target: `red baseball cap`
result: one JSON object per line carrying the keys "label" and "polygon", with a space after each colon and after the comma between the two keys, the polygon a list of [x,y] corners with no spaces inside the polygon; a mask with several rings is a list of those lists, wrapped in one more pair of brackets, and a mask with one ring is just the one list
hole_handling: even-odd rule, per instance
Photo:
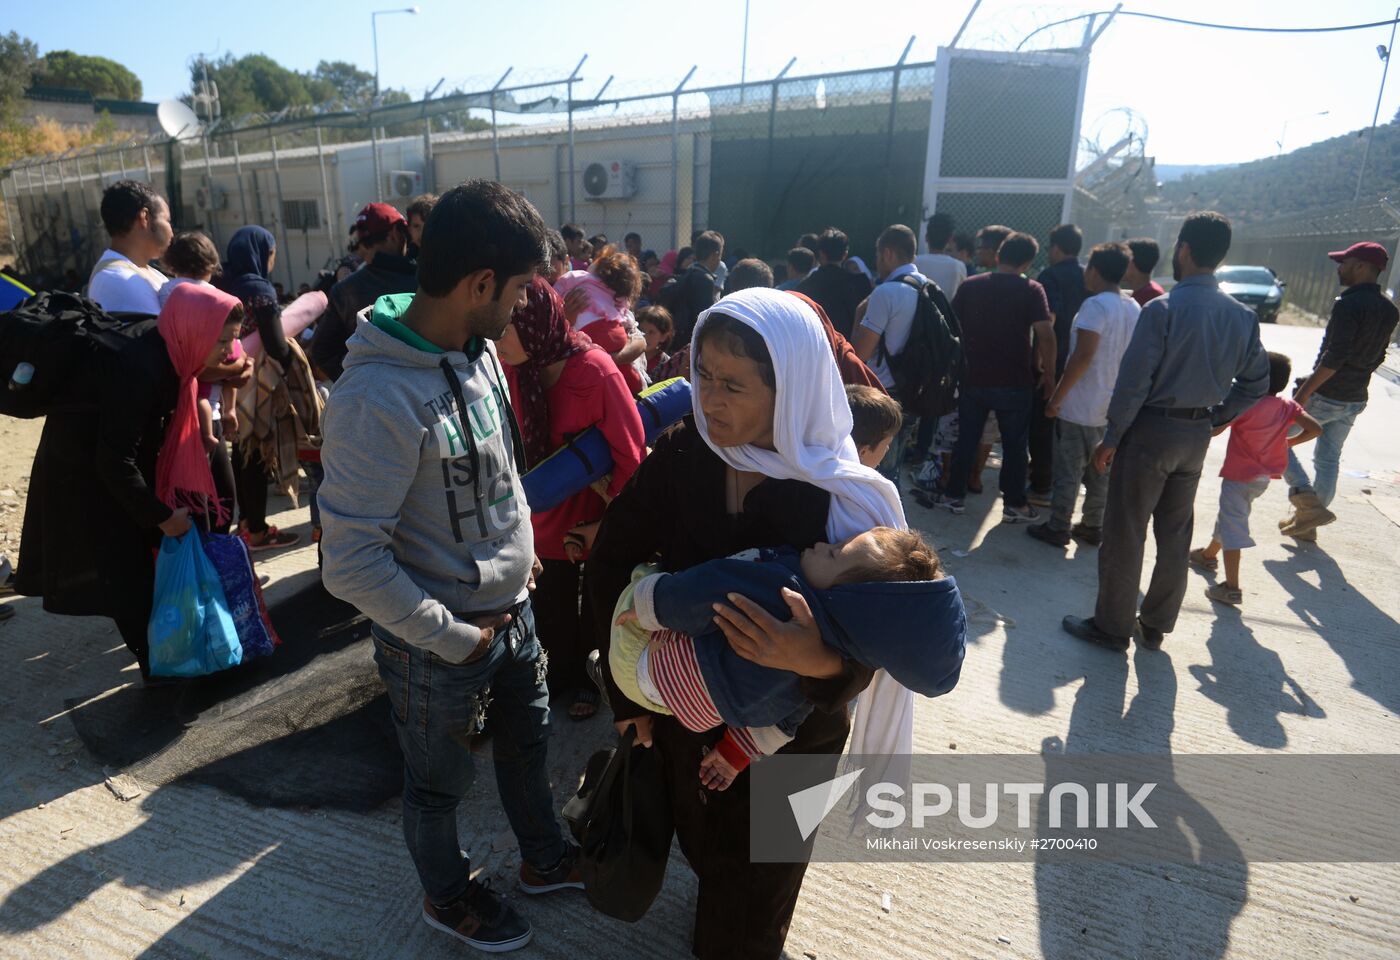
{"label": "red baseball cap", "polygon": [[1367,241],[1355,243],[1345,250],[1329,252],[1327,257],[1339,263],[1347,258],[1353,257],[1383,269],[1388,265],[1389,256],[1384,246],[1380,243]]}
{"label": "red baseball cap", "polygon": [[406,222],[402,214],[392,205],[376,201],[363,207],[356,216],[351,228],[351,234],[371,236],[387,232],[396,224]]}

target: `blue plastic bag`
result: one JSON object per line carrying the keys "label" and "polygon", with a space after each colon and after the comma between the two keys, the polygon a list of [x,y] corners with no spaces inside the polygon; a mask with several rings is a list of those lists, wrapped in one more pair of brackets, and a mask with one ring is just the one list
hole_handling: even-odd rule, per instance
{"label": "blue plastic bag", "polygon": [[245,541],[237,535],[210,534],[203,537],[203,551],[217,572],[242,650],[244,661],[271,655],[279,641],[267,616],[257,576]]}
{"label": "blue plastic bag", "polygon": [[242,650],[218,574],[205,554],[199,532],[193,528],[181,537],[164,537],[158,555],[153,609],[148,628],[151,674],[156,676],[193,677],[213,673],[239,664],[242,659]]}

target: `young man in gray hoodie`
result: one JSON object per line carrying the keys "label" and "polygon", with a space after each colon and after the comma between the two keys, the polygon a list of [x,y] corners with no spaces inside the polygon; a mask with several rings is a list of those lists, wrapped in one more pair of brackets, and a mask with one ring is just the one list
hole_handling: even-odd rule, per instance
{"label": "young man in gray hoodie", "polygon": [[424,225],[416,294],[386,295],[360,314],[341,376],[326,406],[322,455],[325,478],[318,494],[323,521],[324,584],[331,593],[357,606],[371,620],[376,662],[387,689],[405,763],[404,836],[426,894],[422,913],[429,924],[479,949],[498,953],[526,945],[532,928],[504,899],[470,877],[470,863],[459,850],[455,813],[474,776],[469,741],[482,725],[489,693],[495,729],[493,753],[500,797],[522,853],[520,887],[528,894],[582,886],[575,864],[577,849],[566,841],[556,818],[545,765],[549,720],[545,657],[537,640],[529,599],[535,565],[529,509],[520,482],[518,436],[494,347],[547,251],[546,228],[530,202],[495,182],[475,179],[446,192]]}

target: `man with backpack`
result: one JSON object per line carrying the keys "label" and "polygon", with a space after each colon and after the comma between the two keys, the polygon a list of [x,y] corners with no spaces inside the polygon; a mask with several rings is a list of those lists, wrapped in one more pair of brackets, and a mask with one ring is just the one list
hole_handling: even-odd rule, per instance
{"label": "man with backpack", "polygon": [[[902,362],[906,350],[912,347],[916,320],[923,320],[924,324],[938,321],[927,317],[933,302],[929,292],[938,290],[937,285],[918,272],[914,262],[917,249],[917,238],[909,227],[897,224],[888,227],[879,235],[876,246],[876,268],[882,280],[866,300],[864,313],[854,329],[853,345],[858,356],[871,367],[885,388],[901,402],[905,413],[904,424],[896,435],[878,469],[899,488],[899,467],[903,459],[904,449],[912,435],[917,417],[927,412],[916,408],[923,387],[932,376],[932,358],[921,358],[917,370]],[[926,330],[920,329],[919,343],[923,342]],[[939,292],[936,299],[947,303]]]}
{"label": "man with backpack", "polygon": [[111,238],[111,245],[99,258],[89,278],[88,296],[109,313],[135,313],[157,315],[161,310],[157,294],[168,278],[148,264],[163,255],[172,241],[173,234],[168,203],[147,184],[132,180],[120,180],[104,190],[100,210],[104,226]]}

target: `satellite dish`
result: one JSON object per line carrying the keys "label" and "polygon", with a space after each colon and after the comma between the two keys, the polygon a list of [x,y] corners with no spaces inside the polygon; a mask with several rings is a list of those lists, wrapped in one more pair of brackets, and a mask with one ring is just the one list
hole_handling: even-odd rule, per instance
{"label": "satellite dish", "polygon": [[196,139],[200,136],[201,128],[200,123],[195,113],[189,106],[178,100],[168,99],[160,102],[157,108],[157,118],[165,133],[176,140],[187,140]]}

